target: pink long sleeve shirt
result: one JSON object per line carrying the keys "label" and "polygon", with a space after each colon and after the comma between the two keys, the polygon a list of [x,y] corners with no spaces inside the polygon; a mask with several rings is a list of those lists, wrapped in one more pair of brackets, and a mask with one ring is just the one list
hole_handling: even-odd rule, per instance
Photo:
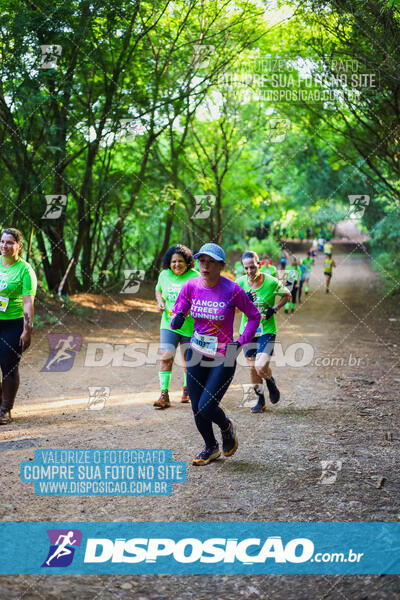
{"label": "pink long sleeve shirt", "polygon": [[248,320],[246,327],[238,340],[241,345],[245,345],[253,339],[259,324],[261,316],[254,304],[247,296],[243,289],[237,284],[222,276],[217,285],[210,288],[205,286],[200,276],[199,277],[190,280],[182,287],[173,309],[173,315],[183,312],[185,316],[190,312],[195,321],[194,332],[191,341],[192,348],[209,356],[218,356],[225,355],[227,345],[233,341],[233,325],[235,314],[236,307],[247,316]]}

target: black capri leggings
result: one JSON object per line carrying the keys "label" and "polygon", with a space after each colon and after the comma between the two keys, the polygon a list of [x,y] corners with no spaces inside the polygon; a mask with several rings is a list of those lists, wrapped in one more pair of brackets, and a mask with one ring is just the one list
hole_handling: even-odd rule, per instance
{"label": "black capri leggings", "polygon": [[0,363],[3,379],[14,374],[20,361],[22,349],[20,343],[20,337],[23,331],[24,318],[18,318],[18,319],[0,320]]}
{"label": "black capri leggings", "polygon": [[292,282],[290,286],[288,284],[287,287],[292,294],[292,298],[291,301],[294,305],[296,303],[297,291],[298,291],[297,282]]}
{"label": "black capri leggings", "polygon": [[213,358],[204,356],[191,348],[187,352],[187,384],[196,426],[203,438],[207,448],[214,447],[217,443],[213,430],[213,422],[224,430],[228,428],[229,422],[224,412],[219,406],[220,402],[227,390],[234,376],[236,363],[232,366],[225,366],[224,357]]}

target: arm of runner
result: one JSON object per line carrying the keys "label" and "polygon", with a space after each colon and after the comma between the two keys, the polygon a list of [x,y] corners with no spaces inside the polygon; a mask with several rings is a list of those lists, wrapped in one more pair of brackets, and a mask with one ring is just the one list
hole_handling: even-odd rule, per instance
{"label": "arm of runner", "polygon": [[156,289],[155,294],[157,302],[158,310],[161,312],[163,312],[165,308],[165,303],[163,298],[161,292]]}
{"label": "arm of runner", "polygon": [[171,329],[180,329],[189,311],[191,306],[190,293],[190,280],[187,283],[183,285],[177,299],[174,304],[172,317],[171,322]]}
{"label": "arm of runner", "polygon": [[292,295],[289,289],[283,285],[282,284],[281,282],[277,282],[277,285],[275,291],[275,295],[281,297],[278,303],[275,303],[273,307],[275,311],[276,312],[288,302],[292,300]]}
{"label": "arm of runner", "polygon": [[253,339],[258,327],[261,317],[260,313],[252,301],[248,297],[242,288],[237,285],[234,292],[233,303],[237,308],[247,316],[248,320],[245,329],[237,341],[242,346],[248,343]]}
{"label": "arm of runner", "polygon": [[286,304],[286,303],[291,301],[292,297],[292,295],[289,290],[288,291],[286,287],[286,293],[282,296],[278,303],[275,304],[273,308],[275,309],[275,313],[276,312]]}
{"label": "arm of runner", "polygon": [[23,353],[30,346],[31,342],[31,335],[33,324],[33,320],[34,312],[33,308],[34,302],[34,296],[29,295],[23,295],[24,328],[23,332],[20,338],[20,342]]}
{"label": "arm of runner", "polygon": [[163,286],[162,283],[165,271],[163,269],[159,275],[156,285],[155,290],[155,294],[159,311],[161,312],[165,310],[165,302],[162,296],[162,290]]}
{"label": "arm of runner", "polygon": [[332,258],[332,266],[335,267],[336,267],[336,264],[334,260]]}

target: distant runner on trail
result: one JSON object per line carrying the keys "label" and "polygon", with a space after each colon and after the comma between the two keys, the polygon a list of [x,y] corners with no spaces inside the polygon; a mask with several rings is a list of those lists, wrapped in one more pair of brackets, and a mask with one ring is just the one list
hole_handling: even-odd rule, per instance
{"label": "distant runner on trail", "polygon": [[283,272],[285,270],[288,260],[288,255],[286,251],[284,250],[283,249],[280,258],[280,268]]}
{"label": "distant runner on trail", "polygon": [[[192,251],[184,245],[178,244],[169,248],[163,258],[163,269],[160,274],[156,285],[155,292],[158,308],[162,315],[160,326],[160,334],[161,354],[159,376],[161,394],[159,399],[154,402],[153,406],[157,409],[165,409],[170,406],[169,387],[173,362],[177,347],[179,343],[183,361],[193,332],[194,322],[190,316],[186,319],[180,328],[174,331],[171,327],[171,322],[173,307],[181,289],[188,280],[199,276],[198,272],[192,268],[194,264]],[[185,367],[184,372],[184,383],[181,403],[189,403],[189,398],[187,387],[187,376]]]}
{"label": "distant runner on trail", "polygon": [[313,262],[313,258],[310,250],[308,253],[307,251],[307,256],[302,260],[302,264],[305,268],[304,271],[304,288],[305,294],[308,294],[309,290],[309,283],[311,275],[311,270]]}
{"label": "distant runner on trail", "polygon": [[[276,325],[275,314],[285,303],[291,299],[291,295],[288,289],[280,283],[278,279],[260,271],[258,254],[250,251],[243,254],[242,260],[246,275],[236,281],[252,299],[262,316],[259,326],[252,341],[243,349],[250,369],[251,382],[258,397],[257,404],[251,409],[251,413],[262,413],[265,409],[265,402],[263,380],[265,378],[271,403],[275,404],[279,401],[280,393],[271,372],[270,361],[273,353],[276,334]],[[243,313],[239,333],[242,334],[247,324],[247,318]],[[281,296],[279,302],[275,304],[276,296]]]}
{"label": "distant runner on trail", "polygon": [[[189,311],[195,322],[194,331],[187,354],[188,389],[196,426],[205,443],[204,449],[193,460],[193,464],[200,466],[206,465],[220,456],[219,446],[213,431],[213,422],[221,429],[224,456],[231,456],[236,452],[238,445],[237,433],[231,420],[227,418],[219,404],[231,383],[235,372],[237,355],[242,345],[247,344],[254,336],[260,321],[260,314],[241,287],[220,274],[225,265],[225,252],[221,247],[213,243],[205,243],[194,257],[199,259],[200,278],[190,280],[183,287],[174,306],[171,327],[178,330]],[[233,325],[236,307],[248,317],[247,326],[236,342],[233,341]]]}
{"label": "distant runner on trail", "polygon": [[297,297],[299,304],[303,301],[301,301],[302,290],[305,280],[305,265],[301,264],[299,266],[300,272],[300,276],[298,284],[298,293]]}
{"label": "distant runner on trail", "polygon": [[273,264],[271,259],[265,254],[264,257],[264,261],[260,261],[260,266],[259,270],[263,273],[267,273],[273,277],[277,277],[277,269],[275,265]]}
{"label": "distant runner on trail", "polygon": [[301,275],[301,270],[297,262],[297,257],[293,256],[291,261],[291,265],[286,267],[285,272],[285,280],[286,286],[291,293],[291,302],[286,302],[285,307],[285,313],[289,313],[290,307],[293,314],[295,307],[298,288],[298,283],[300,279]]}
{"label": "distant runner on trail", "polygon": [[318,246],[318,241],[317,239],[313,239],[312,244],[310,250],[312,258],[317,256]]}
{"label": "distant runner on trail", "polygon": [[332,253],[332,243],[330,242],[330,238],[327,238],[326,242],[324,246],[324,253],[327,255],[331,255]]}
{"label": "distant runner on trail", "polygon": [[336,264],[332,257],[331,253],[330,255],[325,256],[324,263],[324,273],[325,277],[326,293],[329,293],[329,289],[330,283],[332,276],[333,271],[333,267],[336,267]]}

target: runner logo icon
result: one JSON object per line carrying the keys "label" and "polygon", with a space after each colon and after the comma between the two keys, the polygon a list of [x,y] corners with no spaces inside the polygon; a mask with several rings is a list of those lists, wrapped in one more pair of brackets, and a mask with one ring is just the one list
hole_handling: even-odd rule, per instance
{"label": "runner logo icon", "polygon": [[82,539],[82,531],[75,529],[52,529],[47,531],[50,542],[50,547],[47,557],[41,567],[68,567],[72,562],[76,547],[80,547]]}
{"label": "runner logo icon", "polygon": [[82,337],[78,334],[68,334],[51,334],[47,335],[49,343],[50,349],[49,355],[45,365],[41,370],[43,372],[64,372],[70,370],[74,363],[75,357],[75,353],[80,351],[82,343]]}
{"label": "runner logo icon", "polygon": [[141,283],[144,280],[145,270],[134,269],[132,270],[124,270],[125,282],[123,287],[120,293],[129,293],[134,294],[139,290]]}
{"label": "runner logo icon", "polygon": [[110,396],[110,386],[88,386],[89,394],[89,399],[88,404],[86,408],[88,410],[100,410],[104,408],[106,402]]}

